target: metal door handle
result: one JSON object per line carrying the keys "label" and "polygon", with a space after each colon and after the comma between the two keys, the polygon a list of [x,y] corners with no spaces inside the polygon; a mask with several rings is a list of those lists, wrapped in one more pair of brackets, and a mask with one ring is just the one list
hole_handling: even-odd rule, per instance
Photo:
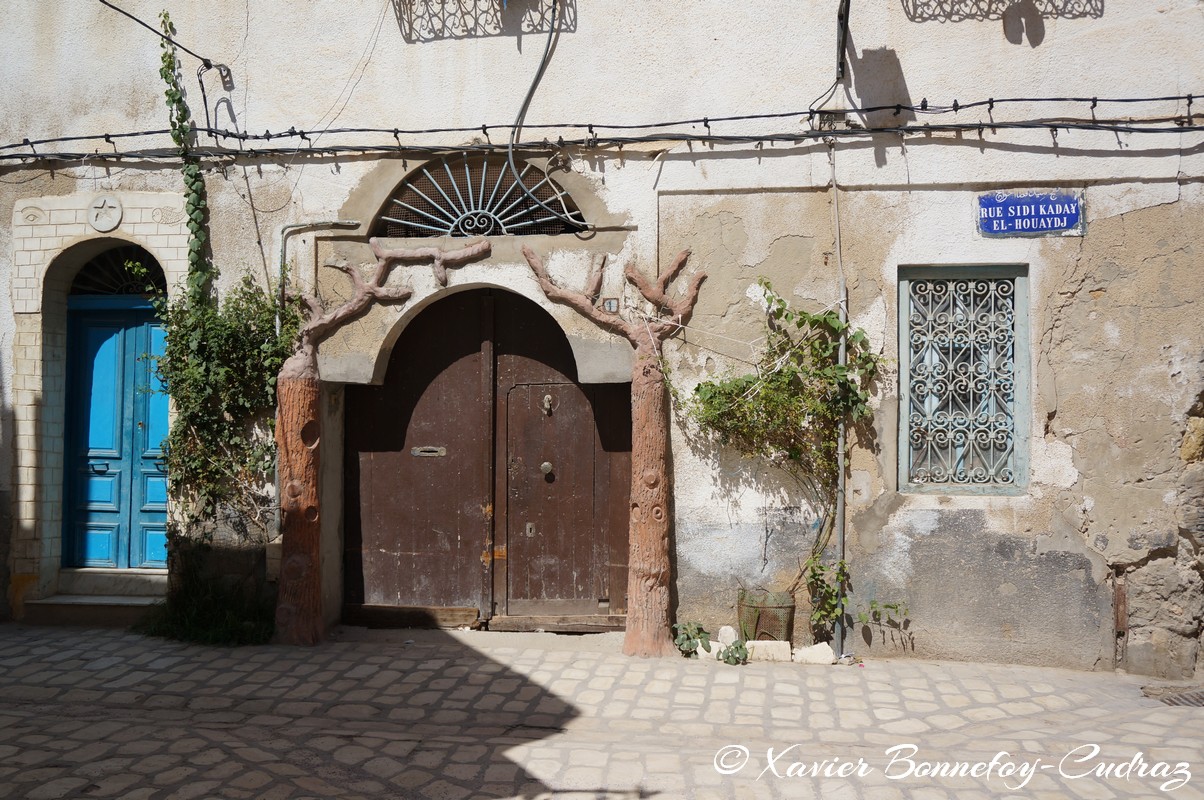
{"label": "metal door handle", "polygon": [[95,462],[89,461],[88,464],[89,469],[95,474],[104,474],[108,472],[109,466],[107,462]]}

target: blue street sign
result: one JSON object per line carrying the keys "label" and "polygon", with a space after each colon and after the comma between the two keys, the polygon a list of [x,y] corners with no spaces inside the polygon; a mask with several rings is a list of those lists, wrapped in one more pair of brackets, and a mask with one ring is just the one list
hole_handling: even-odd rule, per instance
{"label": "blue street sign", "polygon": [[978,227],[983,236],[1004,236],[1083,235],[1084,225],[1081,196],[1072,192],[1056,191],[996,192],[978,196]]}

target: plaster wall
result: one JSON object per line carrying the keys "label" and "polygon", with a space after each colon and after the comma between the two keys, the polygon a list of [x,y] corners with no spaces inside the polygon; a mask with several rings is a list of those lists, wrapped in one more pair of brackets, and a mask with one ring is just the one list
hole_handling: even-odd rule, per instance
{"label": "plaster wall", "polygon": [[[830,93],[836,18],[830,3],[596,2],[562,4],[572,12],[528,113],[527,141],[558,136],[539,123],[631,123],[711,117],[670,129],[677,134],[748,134],[749,143],[651,141],[571,150],[561,182],[606,231],[590,238],[529,237],[560,284],[578,288],[598,258],[610,264],[603,290],[632,314],[642,303],[620,277],[627,262],[653,275],[689,246],[689,271],[708,271],[693,322],[664,349],[675,387],[687,392],[701,379],[742,371],[754,359],[763,315],[753,286],[762,275],[793,302],[813,310],[835,303],[837,267],[848,277],[850,314],[889,362],[898,363],[898,269],[910,265],[1008,264],[1026,268],[1030,284],[1029,479],[1024,493],[1006,498],[908,494],[897,489],[897,377],[887,372],[877,387],[873,436],[855,443],[849,475],[848,557],[857,603],[901,601],[910,611],[906,633],[856,628],[850,650],[1089,667],[1121,666],[1174,677],[1195,669],[1204,603],[1199,577],[1201,457],[1182,443],[1203,414],[1198,246],[1204,149],[1198,132],[1148,134],[995,127],[1008,121],[1125,115],[1127,105],[1011,103],[959,111],[955,121],[983,124],[979,130],[838,138],[835,148],[804,134],[827,120],[805,114],[812,97],[826,109],[1025,97],[1117,97],[1202,93],[1204,12],[1195,0],[1086,2],[1082,15],[1050,13],[1033,22],[982,14],[955,22],[909,0],[853,13],[848,78]],[[186,54],[185,84],[197,121],[240,131],[332,130],[319,136],[242,143],[243,155],[206,160],[212,245],[225,287],[247,272],[264,286],[279,280],[284,226],[353,219],[357,229],[297,231],[284,244],[284,274],[331,305],[345,299],[350,286],[328,261],[368,265],[367,227],[396,183],[428,157],[323,153],[315,144],[393,145],[392,133],[336,134],[343,127],[463,130],[402,135],[405,144],[503,143],[542,54],[545,33],[523,29],[523,19],[547,3],[510,1],[511,18],[475,19],[485,34],[440,36],[403,12],[423,4],[314,0],[301,14],[285,4],[222,1],[173,10],[179,40],[230,68],[231,86],[205,73],[206,109]],[[25,3],[1,34],[0,79],[8,89],[0,145],[53,136],[162,129],[164,124],[157,38],[101,5]],[[731,623],[736,586],[788,584],[814,536],[814,517],[781,474],[726,453],[678,418],[673,427],[678,619]],[[53,436],[54,413],[38,418],[45,377],[57,369],[38,336],[41,277],[30,283],[18,212],[33,198],[88,198],[100,192],[179,193],[179,175],[168,161],[0,162],[0,263],[0,441],[0,465],[15,503],[13,531],[38,531],[58,473],[21,470]],[[374,309],[323,344],[319,369],[331,384],[380,382],[391,345],[414,314],[447,292],[491,284],[516,291],[546,308],[570,337],[583,382],[623,381],[630,349],[542,295],[514,241],[497,238],[490,258],[451,270],[446,288],[423,266],[396,267],[389,282],[415,290],[407,305]],[[985,191],[1037,188],[1081,191],[1088,217],[1085,236],[985,240],[974,228],[975,197]],[[54,562],[54,535],[16,533],[6,563],[41,576],[36,592],[53,591],[53,579],[30,565]],[[889,110],[835,116],[836,125],[936,124],[950,117]],[[168,147],[163,135],[40,147],[79,149]],[[338,519],[325,511],[326,583],[337,584]],[[1142,106],[1147,116],[1186,115],[1182,100]],[[800,111],[777,120],[718,121],[725,114]],[[122,7],[151,22],[160,6],[131,0]],[[337,427],[339,391],[324,396],[328,427]],[[1124,597],[1120,637],[1112,621],[1117,597]],[[1175,53],[1150,70],[1149,53]],[[337,612],[337,593],[328,593],[327,617]]]}

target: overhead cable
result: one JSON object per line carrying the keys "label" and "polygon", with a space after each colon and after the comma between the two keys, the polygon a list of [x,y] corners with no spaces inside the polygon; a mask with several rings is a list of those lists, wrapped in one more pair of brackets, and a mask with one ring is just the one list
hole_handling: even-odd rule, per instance
{"label": "overhead cable", "polygon": [[98,0],[101,4],[118,12],[146,28],[156,35],[188,54],[201,61],[207,68],[211,68],[213,64],[211,60],[182,45],[171,37],[166,35],[148,23],[127,11],[117,6],[108,0]]}

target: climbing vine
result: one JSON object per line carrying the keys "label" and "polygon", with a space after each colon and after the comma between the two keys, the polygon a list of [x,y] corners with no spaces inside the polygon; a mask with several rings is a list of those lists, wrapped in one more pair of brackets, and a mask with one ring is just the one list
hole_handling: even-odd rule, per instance
{"label": "climbing vine", "polygon": [[[871,415],[869,387],[881,366],[882,358],[871,350],[865,330],[851,328],[834,309],[813,313],[793,308],[763,278],[760,282],[767,306],[765,345],[753,373],[699,384],[684,402],[685,412],[703,429],[746,457],[763,457],[798,479],[809,502],[829,527],[839,471],[844,466],[843,454],[838,452],[838,436],[842,423],[853,425]],[[838,356],[842,334],[846,340],[846,357],[843,364]]]}
{"label": "climbing vine", "polygon": [[185,210],[189,232],[187,292],[190,300],[195,303],[208,295],[217,273],[207,255],[207,204],[205,184],[199,160],[191,151],[192,119],[183,89],[176,45],[169,38],[176,33],[168,11],[160,12],[160,27],[165,37],[161,42],[161,62],[160,75],[166,85],[165,92],[171,136],[182,162],[181,170],[185,189]]}
{"label": "climbing vine", "polygon": [[207,255],[208,223],[205,184],[198,158],[191,152],[192,118],[183,88],[176,46],[169,39],[176,31],[167,11],[159,15],[163,34],[160,75],[164,82],[171,136],[182,162],[189,243],[186,291],[170,304],[161,296],[155,302],[165,330],[165,350],[156,367],[172,401],[174,416],[165,448],[166,469],[174,503],[173,532],[195,540],[208,540],[220,525],[247,538],[263,538],[275,521],[272,487],[275,447],[272,432],[276,380],[281,364],[291,354],[300,322],[295,303],[281,303],[272,291],[261,289],[247,277],[218,301],[212,290],[218,272]]}

